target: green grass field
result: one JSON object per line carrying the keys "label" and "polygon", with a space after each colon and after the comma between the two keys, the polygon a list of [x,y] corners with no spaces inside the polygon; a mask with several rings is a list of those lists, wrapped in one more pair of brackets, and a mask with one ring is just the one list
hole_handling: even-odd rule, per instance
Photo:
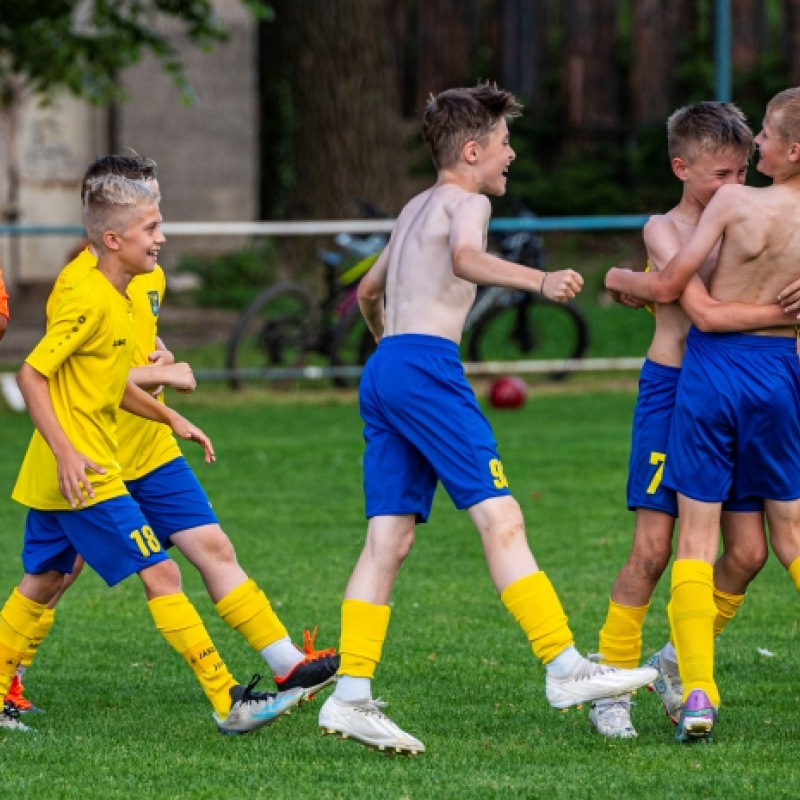
{"label": "green grass field", "polygon": [[[633,711],[638,740],[605,741],[587,724],[587,709],[563,714],[549,709],[543,694],[543,669],[494,592],[470,521],[439,494],[430,524],[420,527],[416,546],[401,574],[393,598],[394,613],[375,688],[395,720],[426,743],[429,752],[414,759],[385,757],[354,744],[320,736],[316,723],[319,699],[270,728],[240,738],[218,736],[207,704],[186,665],[155,632],[137,579],[110,590],[93,574],[85,574],[64,599],[55,626],[26,679],[29,696],[48,713],[27,720],[39,730],[33,735],[0,732],[3,796],[17,798],[424,798],[794,798],[798,796],[798,599],[782,568],[771,558],[738,617],[718,643],[718,677],[724,701],[714,745],[677,746],[655,695],[640,691]],[[318,647],[337,644],[340,597],[363,539],[360,420],[353,400],[302,402],[300,395],[266,401],[258,393],[208,395],[202,390],[180,406],[214,438],[219,459],[213,467],[200,464],[199,449],[186,449],[238,551],[240,561],[263,587],[297,640],[303,627],[319,625]],[[627,553],[633,522],[623,503],[633,391],[536,394],[520,412],[490,412],[512,488],[525,510],[533,550],[560,592],[581,650],[595,650],[612,582]],[[0,592],[4,598],[19,578],[24,510],[7,499],[31,430],[27,417],[0,412],[4,443],[0,477]],[[181,561],[186,587],[233,672],[243,681],[265,665],[216,615],[197,575]],[[666,590],[660,586],[645,630],[645,655],[664,643]]]}

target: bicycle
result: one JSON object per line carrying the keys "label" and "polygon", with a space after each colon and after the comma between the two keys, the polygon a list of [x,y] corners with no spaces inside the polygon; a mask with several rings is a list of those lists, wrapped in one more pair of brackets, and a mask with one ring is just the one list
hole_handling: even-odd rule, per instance
{"label": "bicycle", "polygon": [[[311,353],[323,355],[333,367],[362,366],[375,347],[374,340],[362,318],[357,304],[357,286],[372,265],[389,237],[382,234],[351,236],[341,233],[335,240],[341,251],[321,250],[317,255],[325,269],[325,294],[321,302],[302,284],[290,281],[280,282],[262,291],[243,312],[229,338],[225,361],[231,388],[239,390],[248,371],[257,373],[265,367],[298,367],[304,364]],[[332,380],[339,387],[351,385],[356,380],[340,374]],[[341,273],[341,267],[349,263],[348,268]]]}
{"label": "bicycle", "polygon": [[[231,388],[240,389],[244,370],[263,367],[300,366],[312,352],[325,356],[333,367],[362,366],[375,349],[376,344],[361,315],[356,296],[358,283],[374,262],[388,240],[387,235],[349,236],[340,234],[335,241],[350,257],[359,259],[340,275],[340,269],[347,256],[341,252],[321,251],[318,255],[326,269],[326,294],[321,302],[304,286],[293,282],[283,282],[263,290],[243,313],[229,340],[226,357]],[[516,361],[529,359],[534,352],[539,357],[556,360],[583,358],[589,343],[589,326],[581,309],[574,302],[556,303],[537,294],[500,287],[480,287],[474,304],[466,319],[461,349],[466,361]],[[505,259],[539,269],[544,265],[544,247],[540,236],[530,229],[506,234],[492,234],[493,248]],[[336,386],[351,386],[357,379],[339,374],[332,379]],[[361,202],[362,209],[369,217],[387,216],[373,206]],[[561,380],[570,373],[561,370],[550,373],[551,380]],[[535,215],[518,203],[518,216],[529,218]]]}
{"label": "bicycle", "polygon": [[[538,358],[552,360],[582,359],[589,345],[590,337],[589,325],[583,312],[575,302],[555,303],[538,294],[500,287],[479,287],[475,302],[465,321],[462,353],[469,362],[528,360],[534,352]],[[541,238],[533,229],[503,234],[493,234],[491,241],[501,258],[541,270],[544,268],[544,246]],[[534,214],[517,200],[517,217],[534,218]],[[562,380],[570,374],[566,371],[558,370],[549,374],[550,380]]]}

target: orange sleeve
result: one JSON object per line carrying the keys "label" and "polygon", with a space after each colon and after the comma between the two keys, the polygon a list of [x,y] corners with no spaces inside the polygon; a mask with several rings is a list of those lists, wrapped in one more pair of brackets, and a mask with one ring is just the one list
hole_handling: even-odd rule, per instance
{"label": "orange sleeve", "polygon": [[8,296],[3,279],[2,270],[0,267],[0,313],[7,318],[10,317],[8,305]]}

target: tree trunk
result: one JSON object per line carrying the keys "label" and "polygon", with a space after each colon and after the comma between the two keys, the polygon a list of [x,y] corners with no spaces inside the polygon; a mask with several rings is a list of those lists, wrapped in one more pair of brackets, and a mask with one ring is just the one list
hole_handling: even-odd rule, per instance
{"label": "tree trunk", "polygon": [[678,46],[693,34],[694,17],[692,0],[638,0],[633,5],[633,58],[631,74],[632,109],[632,121],[635,128],[645,125],[662,122],[675,106],[678,100],[674,75],[678,62]]}
{"label": "tree trunk", "polygon": [[526,103],[529,112],[540,110],[545,102],[545,73],[547,38],[547,0],[499,0],[500,40],[498,48],[500,55],[500,72],[503,88],[512,91]]}
{"label": "tree trunk", "polygon": [[783,0],[782,7],[783,26],[782,24],[783,37],[781,42],[784,55],[788,64],[788,86],[800,86],[800,0]]}
{"label": "tree trunk", "polygon": [[732,61],[735,66],[744,70],[752,69],[759,58],[766,52],[768,44],[767,28],[767,4],[761,0],[731,0],[730,5],[731,23]]}
{"label": "tree trunk", "polygon": [[620,125],[619,102],[620,92],[616,53],[618,0],[563,0],[562,90],[571,132],[580,139],[591,132],[616,131]]}
{"label": "tree trunk", "polygon": [[280,75],[263,75],[265,96],[274,100],[262,109],[262,125],[269,126],[271,116],[281,114],[291,133],[277,132],[284,140],[283,153],[272,150],[273,163],[264,164],[263,181],[280,170],[291,170],[292,176],[288,183],[290,194],[285,206],[288,215],[297,218],[337,218],[358,216],[353,197],[363,198],[395,212],[407,198],[408,188],[405,126],[401,124],[395,54],[391,41],[387,4],[373,0],[302,0],[278,0],[272,3],[276,14],[272,35],[264,46],[277,49],[264,54],[277,69],[285,70],[285,91],[270,92],[270,81],[281,81]]}

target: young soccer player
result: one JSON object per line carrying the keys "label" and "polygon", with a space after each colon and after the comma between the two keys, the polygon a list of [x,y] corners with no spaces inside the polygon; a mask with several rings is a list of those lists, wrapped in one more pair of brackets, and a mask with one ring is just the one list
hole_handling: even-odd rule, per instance
{"label": "young soccer player", "polygon": [[[637,666],[640,662],[643,624],[653,592],[670,560],[677,505],[676,493],[663,485],[661,479],[686,338],[691,323],[677,302],[654,305],[655,331],[641,375],[633,426],[627,494],[629,508],[635,512],[635,526],[631,554],[614,582],[605,624],[600,632],[601,662],[621,667]],[[753,149],[753,136],[740,110],[729,103],[704,102],[678,109],[667,121],[668,144],[673,172],[683,185],[682,197],[677,206],[665,214],[651,216],[643,231],[650,270],[661,270],[696,228],[700,215],[716,191],[725,184],[744,183],[748,161]],[[726,501],[722,515],[724,553],[714,566],[715,636],[721,632],[744,600],[746,588],[767,558],[761,500],[750,498]],[[716,303],[705,298],[703,328],[718,330],[741,330],[786,322],[779,305],[755,306]],[[669,716],[676,722],[680,711],[682,690],[674,648],[670,642],[647,662],[660,672],[655,685]],[[626,738],[637,736],[630,718],[630,696],[595,701],[589,715],[590,721],[604,736]],[[714,268],[718,251],[716,246],[699,270],[694,289],[701,294]]]}
{"label": "young soccer player", "polygon": [[412,753],[424,751],[424,745],[385,716],[372,696],[371,683],[387,632],[390,613],[388,602],[396,574],[412,546],[416,524],[427,520],[437,482],[441,481],[456,506],[466,510],[481,535],[490,574],[504,604],[525,632],[537,657],[546,665],[546,696],[553,707],[564,708],[601,697],[621,694],[651,682],[657,674],[651,667],[625,671],[596,664],[579,656],[559,600],[546,575],[540,571],[528,546],[521,509],[510,493],[492,431],[466,379],[458,355],[458,342],[478,284],[494,284],[542,293],[551,300],[567,301],[581,289],[582,277],[571,270],[547,273],[501,260],[484,252],[491,205],[486,194],[504,195],[507,170],[515,155],[509,143],[507,122],[521,111],[513,95],[489,84],[443,92],[428,103],[422,128],[439,175],[436,184],[408,202],[395,224],[389,244],[359,287],[359,303],[379,345],[366,367],[359,387],[365,439],[364,478],[368,524],[366,542],[347,587],[342,607],[341,664],[338,686],[319,712],[321,730],[380,748]]}
{"label": "young soccer player", "polygon": [[[304,652],[295,647],[264,593],[238,563],[232,543],[222,529],[205,493],[167,427],[121,410],[118,421],[119,461],[126,487],[142,511],[156,537],[165,548],[174,544],[200,573],[217,610],[229,626],[240,632],[271,668],[279,691],[300,687],[308,697],[334,681],[339,661],[333,650],[315,651],[313,635],[304,631]],[[133,306],[136,345],[129,379],[163,401],[158,387],[169,386],[180,391],[192,391],[195,385],[191,369],[187,363],[177,363],[157,335],[157,323],[165,289],[165,273],[157,264],[152,272],[134,277],[126,289]],[[84,189],[92,179],[111,173],[145,181],[157,191],[156,163],[135,154],[124,156],[106,156],[90,164],[83,181]],[[23,693],[22,678],[35,653],[54,622],[55,605],[77,575],[76,569],[43,615],[35,639],[24,657],[6,699],[22,710],[35,710]],[[61,272],[47,303],[47,317],[49,321],[70,291],[95,268],[97,258],[87,247]]]}
{"label": "young soccer player", "polygon": [[[693,328],[689,333],[668,447],[663,483],[678,493],[679,533],[668,611],[683,684],[683,705],[676,734],[677,741],[711,737],[721,697],[714,679],[713,625],[716,612],[713,597],[713,564],[716,557],[721,504],[729,496],[763,498],[773,549],[800,590],[800,392],[794,317],[787,317],[786,327],[743,333],[707,335]],[[758,170],[774,179],[771,187],[722,186],[709,203],[688,241],[659,273],[640,274],[611,270],[605,280],[610,289],[659,302],[670,302],[677,297],[723,237],[716,269],[711,279],[710,294],[718,300],[770,305],[799,274],[796,256],[800,242],[800,89],[794,87],[776,95],[768,104],[761,133],[755,138],[759,149]]]}
{"label": "young soccer player", "polygon": [[[141,578],[156,627],[190,665],[212,705],[218,730],[230,734],[243,733],[271,722],[299,702],[304,692],[299,688],[278,694],[253,691],[257,677],[246,687],[237,683],[222,661],[194,607],[180,588],[180,574],[124,486],[116,459],[116,419],[118,406],[166,425],[181,438],[198,442],[204,449],[207,463],[215,457],[209,439],[195,426],[130,383],[127,378],[135,346],[131,305],[125,293],[130,277],[153,271],[163,238],[157,194],[142,183],[109,174],[89,182],[84,208],[84,224],[98,255],[98,266],[63,299],[44,337],[22,366],[18,379],[35,427],[12,497],[29,508],[23,551],[24,576],[0,612],[0,694],[6,694],[21,658],[35,636],[41,616],[71,570],[78,552],[112,586],[135,572]],[[5,703],[0,727],[25,730],[14,707]]]}

